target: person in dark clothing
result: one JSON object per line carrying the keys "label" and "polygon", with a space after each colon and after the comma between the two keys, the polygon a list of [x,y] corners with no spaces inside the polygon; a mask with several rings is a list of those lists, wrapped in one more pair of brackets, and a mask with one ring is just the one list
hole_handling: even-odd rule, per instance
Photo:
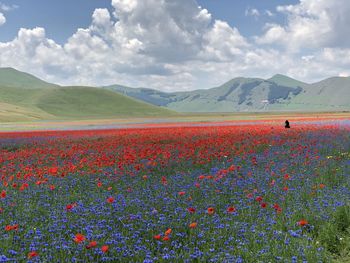
{"label": "person in dark clothing", "polygon": [[285,123],[285,128],[290,128],[290,125],[288,120],[286,120]]}

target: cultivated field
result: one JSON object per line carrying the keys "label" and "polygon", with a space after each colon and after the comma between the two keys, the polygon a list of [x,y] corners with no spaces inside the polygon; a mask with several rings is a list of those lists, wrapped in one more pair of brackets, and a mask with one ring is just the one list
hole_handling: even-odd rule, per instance
{"label": "cultivated field", "polygon": [[[151,125],[144,122],[124,123],[115,122],[108,126],[122,128],[126,125],[128,129],[57,131],[0,132],[0,261],[79,262],[315,262],[347,261],[350,250],[350,121],[342,115],[335,121],[333,116],[296,116],[291,123],[292,129],[283,129],[283,121],[291,116],[282,116],[253,121],[246,118],[242,121],[229,122],[216,116],[211,123],[191,123],[190,116],[186,124],[170,124],[166,121]],[[70,122],[67,127],[73,129],[95,127],[96,123]],[[48,127],[39,123],[38,127],[26,125],[6,128],[16,130]],[[57,129],[64,127],[57,122],[50,127]]]}

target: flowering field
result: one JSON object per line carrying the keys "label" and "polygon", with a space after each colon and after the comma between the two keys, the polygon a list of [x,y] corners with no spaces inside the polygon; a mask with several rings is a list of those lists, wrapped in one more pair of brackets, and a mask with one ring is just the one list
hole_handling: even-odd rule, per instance
{"label": "flowering field", "polygon": [[293,124],[291,130],[269,123],[260,123],[256,125],[151,128],[115,130],[0,133],[0,261],[77,262],[95,262],[102,261],[125,262],[327,262],[334,260],[345,260],[350,252],[350,122],[343,120],[338,122],[325,122],[317,126],[306,123]]}

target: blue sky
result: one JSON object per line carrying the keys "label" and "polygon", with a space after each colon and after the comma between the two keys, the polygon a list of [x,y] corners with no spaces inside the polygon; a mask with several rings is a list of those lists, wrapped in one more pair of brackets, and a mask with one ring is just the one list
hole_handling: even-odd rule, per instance
{"label": "blue sky", "polygon": [[0,67],[12,67],[35,75],[48,81],[66,85],[100,85],[119,84],[137,87],[148,87],[166,91],[185,90],[214,87],[238,76],[267,78],[279,73],[307,82],[315,82],[331,76],[350,76],[350,1],[344,0],[157,0],[0,0]]}
{"label": "blue sky", "polygon": [[[91,22],[91,15],[96,8],[107,8],[112,11],[111,0],[7,0],[1,0],[0,2],[8,6],[17,6],[19,7],[7,13],[7,23],[1,28],[0,41],[8,41],[14,38],[21,27],[29,28],[38,27],[45,27],[48,37],[53,39],[59,43],[63,43],[80,27],[88,27]],[[276,6],[281,5],[294,4],[298,2],[297,0],[247,0],[243,1],[231,0],[197,0],[198,4],[209,11],[214,18],[226,21],[232,26],[238,27],[242,35],[249,37],[261,33],[263,24],[270,21],[274,21],[283,22],[283,16],[279,15],[275,12]],[[266,15],[260,16],[258,20],[252,16],[247,16],[245,11],[255,8],[261,12],[268,10],[276,14],[274,17],[270,17]]]}

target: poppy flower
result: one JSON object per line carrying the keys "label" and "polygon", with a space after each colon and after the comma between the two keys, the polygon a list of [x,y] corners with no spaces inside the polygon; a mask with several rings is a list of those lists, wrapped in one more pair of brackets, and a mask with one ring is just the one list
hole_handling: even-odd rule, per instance
{"label": "poppy flower", "polygon": [[215,213],[215,209],[213,207],[209,207],[207,210],[207,211],[209,215],[213,215]]}
{"label": "poppy flower", "polygon": [[69,211],[75,206],[73,204],[69,204],[67,205],[66,206],[66,210]]}
{"label": "poppy flower", "polygon": [[157,235],[153,236],[154,239],[159,240],[161,239],[161,235]]}
{"label": "poppy flower", "polygon": [[298,225],[302,227],[308,224],[308,221],[304,219],[302,219],[296,223],[298,224]]}
{"label": "poppy flower", "polygon": [[101,247],[101,251],[104,253],[107,253],[109,249],[109,246],[107,245],[105,245]]}
{"label": "poppy flower", "polygon": [[55,189],[55,185],[50,185],[49,187],[51,191]]}
{"label": "poppy flower", "polygon": [[189,228],[192,228],[193,229],[197,227],[197,223],[196,222],[192,222],[194,223],[189,224]]}
{"label": "poppy flower", "polygon": [[0,195],[1,198],[6,198],[6,191],[4,190],[3,189]]}
{"label": "poppy flower", "polygon": [[286,186],[284,187],[283,188],[284,191],[288,191],[290,189]]}
{"label": "poppy flower", "polygon": [[32,251],[28,253],[28,259],[31,259],[38,256],[38,253],[36,251]]}
{"label": "poppy flower", "polygon": [[171,234],[172,233],[172,229],[170,228],[165,231],[165,236],[167,236]]}
{"label": "poppy flower", "polygon": [[264,199],[260,196],[259,196],[254,199],[258,202],[260,202]]}
{"label": "poppy flower", "polygon": [[148,178],[147,174],[146,176],[145,174],[142,178],[145,180],[149,179]]}
{"label": "poppy flower", "polygon": [[114,203],[115,199],[114,197],[109,197],[108,199],[107,197],[107,202],[110,203]]}
{"label": "poppy flower", "polygon": [[185,192],[183,191],[181,191],[177,193],[179,194],[177,195],[181,196],[185,195]]}
{"label": "poppy flower", "polygon": [[75,236],[74,240],[76,243],[80,243],[86,240],[86,237],[83,235],[79,233],[78,232]]}
{"label": "poppy flower", "polygon": [[231,206],[227,208],[227,212],[230,213],[232,213],[236,211],[236,208],[232,206]]}
{"label": "poppy flower", "polygon": [[189,213],[195,213],[196,211],[196,209],[192,207],[190,207],[187,209]]}
{"label": "poppy flower", "polygon": [[164,236],[166,237],[162,237],[164,238],[161,240],[166,241],[170,240],[169,236]]}
{"label": "poppy flower", "polygon": [[96,241],[92,241],[85,247],[88,249],[90,249],[97,246],[97,242]]}
{"label": "poppy flower", "polygon": [[262,203],[259,205],[263,208],[266,208],[267,206],[267,204],[266,203]]}
{"label": "poppy flower", "polygon": [[97,185],[97,187],[100,187],[98,188],[102,187],[102,182],[98,182]]}

